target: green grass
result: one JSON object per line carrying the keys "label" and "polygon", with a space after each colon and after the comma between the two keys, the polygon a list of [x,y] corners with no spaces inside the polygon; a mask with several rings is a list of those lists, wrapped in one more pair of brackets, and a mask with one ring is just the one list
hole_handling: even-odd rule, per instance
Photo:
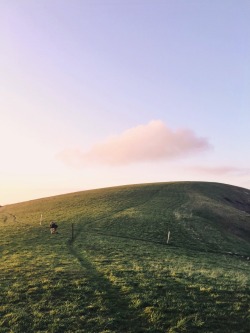
{"label": "green grass", "polygon": [[[0,332],[43,332],[68,333],[72,332],[103,333],[156,332],[172,333],[177,332],[248,333],[250,325],[250,261],[246,259],[250,254],[250,190],[215,183],[181,182],[127,186],[75,193],[6,206],[0,209],[0,226],[1,230],[0,249]],[[58,234],[50,235],[48,226],[51,220],[56,220],[59,225]],[[71,227],[74,222],[74,237],[72,240]],[[167,245],[167,234],[170,229],[170,241]],[[44,218],[40,226],[41,213]]]}

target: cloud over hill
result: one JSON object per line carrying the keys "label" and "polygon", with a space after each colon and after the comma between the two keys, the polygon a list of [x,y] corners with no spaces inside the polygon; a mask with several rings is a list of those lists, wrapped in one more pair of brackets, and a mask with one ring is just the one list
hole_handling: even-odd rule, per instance
{"label": "cloud over hill", "polygon": [[57,155],[63,162],[77,167],[91,164],[124,165],[139,162],[166,160],[177,158],[204,151],[211,147],[206,138],[197,137],[193,131],[189,129],[180,129],[175,131],[166,126],[161,120],[154,120],[145,125],[141,125],[127,130],[118,135],[92,146],[89,151],[85,152],[79,150],[69,149],[63,151]]}
{"label": "cloud over hill", "polygon": [[193,171],[200,173],[216,175],[219,176],[229,174],[237,176],[245,175],[249,175],[250,173],[250,169],[248,168],[243,168],[231,166],[213,166],[215,167],[207,166],[197,166],[193,168]]}

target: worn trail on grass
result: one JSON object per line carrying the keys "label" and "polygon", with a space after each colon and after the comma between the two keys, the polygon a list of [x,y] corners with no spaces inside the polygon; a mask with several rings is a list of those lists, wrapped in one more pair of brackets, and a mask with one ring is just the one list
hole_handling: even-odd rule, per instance
{"label": "worn trail on grass", "polygon": [[84,225],[79,226],[78,228],[78,232],[76,236],[73,238],[77,238],[83,230],[84,232],[89,231],[90,227],[92,227],[93,223],[108,219],[116,215],[117,214],[132,208],[134,208],[145,205],[158,195],[164,189],[162,186],[162,188],[155,190],[153,194],[148,198],[142,202],[137,203],[139,204],[131,205],[127,206],[121,209],[113,210],[113,212],[111,214],[102,216],[89,222],[85,222]]}
{"label": "worn trail on grass", "polygon": [[[156,189],[152,195],[144,201],[134,205],[130,205],[121,209],[115,210],[110,214],[91,221],[83,224],[78,225],[76,235],[74,235],[74,240],[84,233],[86,234],[90,234],[102,235],[108,237],[113,237],[118,238],[138,241],[166,246],[172,248],[181,248],[181,246],[170,244],[165,243],[167,242],[144,238],[140,237],[136,237],[123,235],[117,233],[107,232],[100,231],[98,227],[97,229],[91,227],[93,224],[100,221],[104,221],[108,219],[112,221],[114,216],[119,213],[124,212],[127,210],[137,208],[145,205],[156,198],[160,193],[164,191],[165,187],[164,185],[160,189]],[[235,256],[241,258],[245,260],[249,260],[250,254],[244,254],[214,250],[209,249],[205,250],[199,249],[188,249],[191,251],[205,253],[211,253],[221,255]],[[181,205],[181,207],[185,207],[186,203]],[[180,210],[180,208],[177,209]],[[110,222],[113,223],[115,222]]]}

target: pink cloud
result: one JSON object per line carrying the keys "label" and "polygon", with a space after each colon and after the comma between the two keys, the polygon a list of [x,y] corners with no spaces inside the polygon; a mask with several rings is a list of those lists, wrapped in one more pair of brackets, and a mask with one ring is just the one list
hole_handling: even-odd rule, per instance
{"label": "pink cloud", "polygon": [[220,166],[216,167],[195,167],[194,166],[193,171],[207,174],[218,175],[218,176],[225,175],[246,175],[250,173],[250,169],[244,168],[235,167],[227,166]]}
{"label": "pink cloud", "polygon": [[188,129],[181,129],[174,131],[169,128],[161,121],[157,120],[144,125],[140,125],[125,131],[118,136],[115,136],[108,139],[95,145],[87,152],[82,152],[78,150],[65,150],[59,154],[59,158],[65,162],[72,165],[79,166],[95,163],[100,163],[110,165],[121,165],[139,162],[163,160],[168,160],[207,150],[210,146],[206,139],[197,137],[194,132]]}

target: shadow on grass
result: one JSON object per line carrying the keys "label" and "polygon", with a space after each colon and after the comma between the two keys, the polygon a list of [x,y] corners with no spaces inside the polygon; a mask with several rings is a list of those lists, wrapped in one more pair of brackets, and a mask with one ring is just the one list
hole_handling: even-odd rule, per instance
{"label": "shadow on grass", "polygon": [[[121,333],[138,332],[151,332],[150,325],[145,316],[143,316],[141,312],[132,307],[129,300],[119,287],[114,285],[101,273],[97,271],[94,265],[74,248],[74,241],[70,240],[68,243],[70,253],[78,260],[80,264],[88,273],[87,273],[89,288],[92,292],[92,296],[88,294],[88,299],[92,298],[92,305],[88,305],[87,312],[98,312],[103,318],[107,318],[105,322],[93,320],[92,324],[91,326],[91,321],[88,321],[88,328],[93,332],[117,332]],[[99,298],[99,302],[93,301],[98,296]],[[161,332],[154,329],[152,332]]]}
{"label": "shadow on grass", "polygon": [[[247,303],[246,296],[247,290],[243,289],[236,292],[223,284],[214,285],[211,279],[207,280],[200,275],[199,270],[190,275],[184,272],[170,274],[170,271],[161,272],[149,266],[145,266],[144,270],[138,273],[134,270],[121,272],[116,271],[116,277],[121,286],[126,281],[126,285],[130,285],[130,294],[136,296],[140,302],[139,308],[133,308],[128,297],[122,293],[121,289],[110,282],[102,273],[98,272],[95,266],[70,243],[70,251],[88,272],[88,278],[93,290],[103,294],[102,302],[106,305],[107,316],[112,318],[106,327],[93,327],[92,332],[107,332],[97,328],[108,329],[108,332],[167,332],[171,333],[184,332],[212,332],[216,333],[237,331],[244,333],[249,323],[249,319],[243,314],[247,312]],[[107,258],[111,250],[110,246],[105,249],[99,242],[95,243],[91,238],[91,242],[86,240],[84,249],[97,251]],[[142,265],[146,248],[138,249],[136,263]],[[130,257],[126,255],[125,247],[121,247],[125,263]],[[234,304],[238,304],[239,309],[235,313]],[[237,328],[239,320],[241,320],[242,329]],[[115,249],[119,248],[118,244],[114,245]]]}

